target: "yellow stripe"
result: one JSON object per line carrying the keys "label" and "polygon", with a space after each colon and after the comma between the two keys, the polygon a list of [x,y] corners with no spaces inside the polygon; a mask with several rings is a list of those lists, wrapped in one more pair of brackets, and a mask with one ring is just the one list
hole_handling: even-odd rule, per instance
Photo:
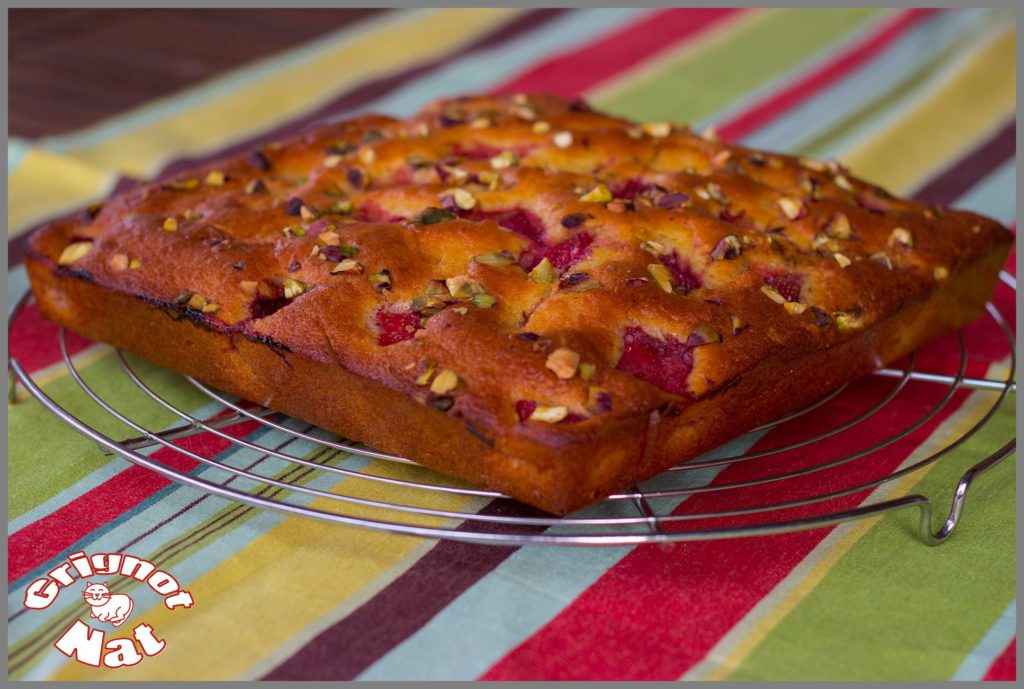
{"label": "yellow stripe", "polygon": [[[305,518],[289,517],[222,563],[187,586],[197,602],[191,610],[168,611],[161,603],[133,616],[133,624],[148,623],[168,646],[159,656],[149,658],[135,667],[110,671],[67,662],[50,679],[75,680],[114,679],[130,680],[235,679],[247,672],[255,662],[268,657],[314,622],[351,599],[395,567],[409,567],[408,555],[426,553],[422,539],[396,536],[377,531],[322,523]],[[351,496],[452,510],[478,507],[473,499],[354,479],[340,483],[336,492]],[[381,461],[371,464],[374,473],[393,477],[427,479],[427,470]],[[367,518],[386,518],[380,509],[352,506],[343,507],[345,514]],[[333,501],[317,498],[310,506],[332,511]],[[421,516],[416,523],[442,525],[448,520]],[[432,473],[429,480],[447,481]]]}
{"label": "yellow stripe", "polygon": [[153,175],[168,157],[203,153],[253,135],[281,122],[293,119],[360,83],[433,59],[468,43],[523,11],[519,9],[488,8],[484,9],[445,9],[417,15],[415,21],[370,28],[365,34],[345,41],[325,54],[319,55],[298,67],[268,77],[241,89],[155,123],[134,129],[115,139],[74,151],[75,156],[96,166],[142,177]]}
{"label": "yellow stripe", "polygon": [[718,23],[678,46],[667,50],[632,67],[599,84],[587,94],[587,98],[596,108],[608,110],[609,102],[615,99],[622,90],[636,87],[643,82],[657,80],[663,71],[698,59],[706,52],[715,48],[725,41],[742,40],[743,35],[757,31],[760,26],[775,16],[788,10],[774,9],[749,9]]}
{"label": "yellow stripe", "polygon": [[106,195],[116,182],[116,177],[86,163],[37,149],[29,149],[19,166],[8,179],[8,237],[13,236],[47,218],[59,217]]}
{"label": "yellow stripe", "polygon": [[1015,53],[1016,49],[1015,30],[1011,28],[984,45],[949,79],[915,105],[905,116],[840,158],[856,175],[893,189],[909,189],[952,157],[972,147],[978,136],[989,132],[1013,114],[1016,106]]}
{"label": "yellow stripe", "polygon": [[[688,673],[685,679],[722,680],[736,670],[745,659],[768,635],[825,577],[833,567],[882,517],[878,516],[838,527],[845,532],[835,543],[824,542],[820,546],[824,551],[799,583],[761,616],[723,658],[712,660],[714,668],[704,673]],[[935,430],[900,466],[906,466],[921,460],[949,443],[950,439],[960,437],[976,424],[988,410],[996,393],[979,390],[971,394],[961,407]],[[891,487],[884,485],[876,490],[861,504],[869,504],[908,494],[936,465],[932,464],[901,479]],[[1008,369],[1005,361],[991,367],[987,376],[996,379],[1004,378]],[[815,558],[813,551],[805,562],[813,562]],[[741,620],[737,625],[750,625],[750,620]],[[755,608],[749,615],[758,614]]]}

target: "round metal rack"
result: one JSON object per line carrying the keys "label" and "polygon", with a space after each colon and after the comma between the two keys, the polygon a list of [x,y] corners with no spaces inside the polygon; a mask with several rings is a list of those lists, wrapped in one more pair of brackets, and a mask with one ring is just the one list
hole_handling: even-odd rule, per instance
{"label": "round metal rack", "polygon": [[[1015,453],[1015,436],[965,471],[956,486],[948,514],[933,521],[933,502],[921,494],[898,495],[900,480],[952,454],[985,426],[1009,394],[1016,392],[1014,334],[1004,315],[990,302],[985,322],[972,327],[991,328],[1005,344],[1009,367],[1004,380],[967,377],[970,343],[961,330],[955,334],[960,364],[948,372],[918,370],[918,355],[910,355],[902,368],[882,369],[865,379],[839,389],[813,405],[765,425],[711,453],[679,465],[641,486],[634,486],[576,514],[560,518],[540,513],[498,493],[462,485],[403,458],[347,441],[279,413],[231,397],[191,378],[186,378],[208,401],[201,416],[175,406],[147,377],[140,362],[114,351],[120,371],[150,401],[180,420],[167,429],[150,429],[134,420],[124,400],[108,399],[90,385],[69,353],[63,327],[58,333],[62,362],[83,395],[133,431],[130,438],[113,439],[68,410],[67,402],[52,398],[15,358],[8,361],[11,371],[26,391],[64,422],[99,445],[104,454],[120,456],[176,482],[232,500],[285,513],[414,536],[501,545],[624,545],[763,535],[823,527],[912,507],[918,509],[921,540],[934,545],[945,541],[957,525],[968,489],[978,476]],[[905,454],[898,444],[916,432],[925,433],[947,412],[954,397],[967,391],[988,391],[976,421],[944,446],[895,462]],[[207,457],[179,441],[200,432],[214,435],[234,449]],[[196,468],[186,472],[152,453],[165,447],[194,461]],[[9,333],[31,296],[27,295],[13,307],[8,319]],[[888,414],[896,424],[874,424],[867,433],[863,421]],[[1015,278],[1003,272],[999,289],[1016,290]],[[249,433],[232,433],[232,425],[249,424]],[[876,438],[880,426],[891,429]]]}

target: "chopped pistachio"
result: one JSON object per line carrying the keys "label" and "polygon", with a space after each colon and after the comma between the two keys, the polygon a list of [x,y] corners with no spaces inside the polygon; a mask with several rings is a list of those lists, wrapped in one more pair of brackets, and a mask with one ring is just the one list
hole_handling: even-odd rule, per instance
{"label": "chopped pistachio", "polygon": [[748,327],[748,324],[739,317],[735,315],[731,315],[731,319],[732,331],[733,335],[738,335],[740,332]]}
{"label": "chopped pistachio", "polygon": [[834,258],[841,268],[846,268],[852,264],[851,260],[842,253],[835,253]]}
{"label": "chopped pistachio", "polygon": [[647,251],[656,255],[660,255],[666,253],[666,247],[659,242],[651,240],[646,240],[640,243],[640,247],[642,250]]}
{"label": "chopped pistachio", "polygon": [[686,342],[686,346],[694,347],[721,342],[722,338],[721,334],[713,327],[707,324],[703,324],[696,327],[689,336]]}
{"label": "chopped pistachio", "polygon": [[458,275],[445,280],[445,283],[451,295],[457,299],[469,299],[477,295],[481,295],[486,293],[484,289],[480,283],[464,275]]}
{"label": "chopped pistachio", "polygon": [[333,154],[326,157],[323,162],[323,166],[326,168],[333,168],[339,166],[343,160],[343,157],[339,155]]}
{"label": "chopped pistachio", "polygon": [[285,298],[292,299],[304,293],[307,289],[307,285],[301,281],[291,278],[286,278],[284,281],[284,294]]}
{"label": "chopped pistachio", "polygon": [[480,116],[470,121],[470,127],[474,129],[485,129],[491,127],[493,123],[492,122],[490,117],[484,116]]}
{"label": "chopped pistachio", "polygon": [[434,224],[453,219],[457,216],[449,211],[435,207],[428,207],[422,211],[412,219],[413,223],[418,225],[425,226]]}
{"label": "chopped pistachio", "polygon": [[888,241],[889,245],[899,244],[907,248],[913,248],[914,244],[913,237],[907,228],[897,227],[891,231]]}
{"label": "chopped pistachio", "polygon": [[496,298],[489,294],[485,293],[481,293],[472,296],[470,300],[476,307],[485,309],[493,307],[497,302]]}
{"label": "chopped pistachio", "polygon": [[492,168],[497,170],[510,168],[518,163],[518,157],[511,151],[506,150],[491,158],[490,160],[490,164]]}
{"label": "chopped pistachio", "polygon": [[579,365],[579,374],[581,379],[588,382],[592,380],[596,371],[596,367],[593,363],[581,362]]}
{"label": "chopped pistachio", "polygon": [[872,261],[880,263],[885,266],[886,266],[889,271],[893,270],[893,265],[890,257],[884,252],[877,252],[869,257]]}
{"label": "chopped pistachio", "polygon": [[308,206],[304,204],[300,208],[300,216],[302,220],[308,223],[313,221],[317,219],[320,214],[316,211]]}
{"label": "chopped pistachio", "polygon": [[299,237],[304,237],[307,233],[305,229],[301,227],[297,226],[289,226],[282,229],[282,233],[286,238]]}
{"label": "chopped pistachio", "polygon": [[567,131],[561,131],[552,136],[552,141],[557,148],[564,149],[569,148],[573,143],[573,136],[571,132]]}
{"label": "chopped pistachio", "polygon": [[378,293],[379,292],[391,289],[391,276],[388,270],[384,269],[382,271],[368,275],[368,280]]}
{"label": "chopped pistachio", "polygon": [[613,197],[607,186],[602,183],[599,183],[592,189],[580,197],[580,201],[590,203],[606,203],[612,201]]}
{"label": "chopped pistachio", "polygon": [[203,313],[214,313],[218,311],[221,307],[220,305],[215,303],[209,302],[201,309]]}
{"label": "chopped pistachio", "polygon": [[835,312],[833,316],[834,321],[840,330],[846,330],[860,327],[863,323],[862,317],[859,313],[841,312]]}
{"label": "chopped pistachio", "polygon": [[178,220],[174,217],[168,217],[163,221],[162,228],[166,231],[173,232],[179,230],[179,224]]}
{"label": "chopped pistachio", "polygon": [[477,204],[477,199],[467,190],[460,188],[453,188],[446,193],[451,194],[455,204],[459,209],[466,210],[472,210]]}
{"label": "chopped pistachio", "polygon": [[819,252],[834,253],[838,252],[840,249],[838,242],[825,234],[817,234],[812,241],[812,247]]}
{"label": "chopped pistachio", "polygon": [[244,280],[239,282],[239,286],[242,292],[248,296],[255,296],[257,293],[258,285],[257,281]]}
{"label": "chopped pistachio", "polygon": [[711,182],[706,184],[706,192],[711,199],[721,204],[728,206],[731,202],[729,198],[717,183]]}
{"label": "chopped pistachio", "polygon": [[726,165],[726,164],[732,156],[732,150],[724,149],[714,155],[711,162],[715,168],[720,168]]}
{"label": "chopped pistachio", "polygon": [[550,283],[555,281],[558,276],[558,272],[548,258],[544,258],[530,271],[529,276],[532,281],[536,283]]}
{"label": "chopped pistachio", "polygon": [[841,189],[848,192],[856,192],[851,182],[848,177],[842,174],[835,174],[834,180],[837,186]]}
{"label": "chopped pistachio", "polygon": [[550,131],[551,127],[550,123],[542,120],[534,122],[531,128],[531,131],[536,134],[544,134]]}
{"label": "chopped pistachio", "polygon": [[794,302],[786,301],[783,305],[786,311],[791,315],[797,315],[801,314],[808,308],[807,305],[803,304],[799,302]]}
{"label": "chopped pistachio", "polygon": [[846,215],[841,212],[837,212],[831,219],[826,227],[826,234],[831,237],[846,240],[852,236],[852,229],[849,221]]}
{"label": "chopped pistachio", "polygon": [[787,197],[781,197],[777,202],[784,215],[790,220],[796,220],[800,218],[804,215],[805,209],[802,203]]}
{"label": "chopped pistachio", "polygon": [[268,193],[267,187],[261,179],[254,179],[247,183],[244,189],[247,194],[264,194]]}
{"label": "chopped pistachio", "polygon": [[207,186],[223,186],[227,179],[226,175],[221,171],[216,170],[209,172],[204,181]]}
{"label": "chopped pistachio", "polygon": [[788,303],[786,298],[774,288],[769,285],[763,285],[759,288],[763,293],[775,302],[779,304],[783,304]]}
{"label": "chopped pistachio", "polygon": [[474,262],[494,267],[508,266],[516,261],[514,257],[508,250],[487,252],[473,257]]}
{"label": "chopped pistachio", "polygon": [[363,269],[362,265],[353,259],[347,258],[337,263],[330,271],[333,274],[354,272],[355,273],[362,273]]}
{"label": "chopped pistachio", "polygon": [[195,310],[200,311],[207,305],[207,299],[198,293],[192,294],[187,302],[187,306]]}
{"label": "chopped pistachio", "polygon": [[435,368],[432,363],[426,362],[424,365],[424,371],[415,379],[415,384],[419,386],[424,386],[429,383],[435,372]]}
{"label": "chopped pistachio", "polygon": [[672,292],[673,287],[668,269],[662,263],[653,263],[647,265],[647,270],[661,288],[668,293]]}
{"label": "chopped pistachio", "polygon": [[173,181],[165,185],[166,188],[177,191],[189,191],[197,189],[199,185],[199,179],[194,179],[179,180]]}
{"label": "chopped pistachio", "polygon": [[742,251],[742,244],[738,236],[734,234],[730,234],[723,237],[715,246],[710,255],[713,260],[731,260],[737,258]]}
{"label": "chopped pistachio", "polygon": [[540,421],[550,423],[557,423],[568,417],[568,409],[564,406],[550,406],[538,405],[529,416],[530,420]]}
{"label": "chopped pistachio", "polygon": [[331,214],[347,215],[353,211],[353,202],[350,200],[338,200],[329,207],[327,212]]}
{"label": "chopped pistachio", "polygon": [[559,379],[569,379],[575,376],[580,363],[580,355],[576,352],[567,348],[559,348],[550,353],[545,363],[546,367],[554,372]]}
{"label": "chopped pistachio", "polygon": [[949,271],[946,267],[942,266],[936,266],[933,271],[933,276],[936,281],[941,281],[946,280],[949,276]]}
{"label": "chopped pistachio", "polygon": [[317,240],[321,243],[328,246],[336,246],[340,245],[340,237],[336,231],[332,230],[328,230],[322,232],[317,235]]}
{"label": "chopped pistachio", "polygon": [[136,269],[141,267],[142,263],[141,259],[134,258],[129,261],[129,269]]}
{"label": "chopped pistachio", "polygon": [[642,131],[652,137],[657,138],[664,138],[670,135],[672,128],[671,124],[664,122],[660,122],[658,123],[645,123],[641,125]]}
{"label": "chopped pistachio", "polygon": [[79,241],[68,245],[62,252],[58,260],[58,265],[71,265],[89,253],[93,246],[93,241]]}
{"label": "chopped pistachio", "polygon": [[817,172],[823,172],[827,169],[825,164],[817,160],[804,157],[799,159],[799,163],[804,167]]}
{"label": "chopped pistachio", "polygon": [[459,385],[460,381],[456,373],[449,369],[444,369],[437,374],[430,385],[430,391],[435,394],[442,395],[455,390]]}
{"label": "chopped pistachio", "polygon": [[128,269],[130,263],[129,258],[126,254],[118,253],[112,256],[110,260],[110,265],[113,270],[118,271],[122,271]]}

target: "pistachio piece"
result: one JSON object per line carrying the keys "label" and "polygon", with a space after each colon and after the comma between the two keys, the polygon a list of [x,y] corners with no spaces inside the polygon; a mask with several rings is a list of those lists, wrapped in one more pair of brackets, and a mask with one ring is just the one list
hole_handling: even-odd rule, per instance
{"label": "pistachio piece", "polygon": [[704,188],[707,194],[708,198],[726,206],[730,205],[731,201],[718,184],[713,182],[708,182]]}
{"label": "pistachio piece", "polygon": [[518,160],[517,156],[511,151],[506,150],[491,158],[490,163],[491,167],[496,170],[507,169],[517,164]]}
{"label": "pistachio piece", "polygon": [[886,252],[876,252],[869,257],[869,259],[875,262],[879,263],[883,265],[889,270],[893,270],[893,265],[891,259]]}
{"label": "pistachio piece", "polygon": [[576,375],[580,362],[580,355],[576,352],[567,348],[559,348],[550,353],[545,363],[546,367],[554,372],[557,377],[561,379],[571,379]]}
{"label": "pistachio piece", "polygon": [[209,302],[201,309],[203,313],[215,313],[222,307],[218,304]]}
{"label": "pistachio piece", "polygon": [[665,245],[659,242],[651,240],[646,240],[640,243],[641,250],[647,251],[656,255],[661,255],[667,252]]}
{"label": "pistachio piece", "polygon": [[176,191],[189,191],[197,189],[199,185],[199,179],[194,179],[176,180],[164,185],[164,188]]}
{"label": "pistachio piece", "polygon": [[859,328],[863,324],[862,315],[856,312],[834,312],[833,319],[837,327],[841,330],[847,330]]}
{"label": "pistachio piece", "polygon": [[564,406],[551,406],[537,405],[528,418],[531,420],[540,421],[548,423],[557,423],[568,417],[568,409]]}
{"label": "pistachio piece", "polygon": [[384,269],[379,272],[368,275],[368,280],[378,293],[391,289],[391,273],[386,269]]}
{"label": "pistachio piece", "polygon": [[437,395],[443,395],[456,389],[459,385],[460,381],[456,373],[449,369],[444,369],[437,374],[430,385],[430,391]]}
{"label": "pistachio piece", "polygon": [[290,299],[294,298],[304,293],[307,289],[307,285],[301,281],[291,278],[286,278],[283,285],[284,291],[284,297]]}
{"label": "pistachio piece", "polygon": [[605,184],[599,182],[595,187],[580,197],[580,201],[588,203],[607,203],[613,200],[613,196]]}
{"label": "pistachio piece", "polygon": [[786,301],[783,305],[786,311],[791,315],[798,315],[803,313],[808,307],[808,306],[799,302],[794,302]]}
{"label": "pistachio piece", "polygon": [[640,126],[643,132],[654,138],[663,138],[667,137],[671,134],[672,128],[671,123],[660,122],[656,123],[645,123]]}
{"label": "pistachio piece", "polygon": [[835,184],[841,189],[854,194],[855,189],[852,183],[846,175],[842,174],[836,174],[834,177]]}
{"label": "pistachio piece", "polygon": [[315,221],[321,214],[307,205],[303,204],[300,208],[300,212],[299,212],[301,219],[307,223]]}
{"label": "pistachio piece", "polygon": [[135,258],[130,260],[129,265],[129,269],[136,269],[141,267],[142,263],[141,259]]}
{"label": "pistachio piece", "polygon": [[487,309],[493,307],[497,302],[496,298],[489,294],[485,293],[481,293],[475,295],[470,298],[471,303],[472,303],[479,308]]}
{"label": "pistachio piece", "polygon": [[452,212],[436,207],[428,207],[422,211],[410,221],[417,225],[426,226],[454,219],[456,216]]}
{"label": "pistachio piece", "polygon": [[350,258],[346,258],[338,262],[330,271],[332,274],[349,273],[363,273],[363,266],[356,261]]}
{"label": "pistachio piece", "polygon": [[350,200],[339,200],[334,203],[328,208],[327,212],[331,214],[340,215],[346,215],[351,213],[353,209],[353,202]]}
{"label": "pistachio piece", "polygon": [[80,241],[69,244],[62,252],[58,260],[58,265],[70,265],[82,258],[90,252],[93,246],[93,241]]}
{"label": "pistachio piece", "polygon": [[162,229],[166,231],[171,232],[178,231],[179,227],[179,221],[174,217],[168,217],[163,221],[162,225]]}
{"label": "pistachio piece", "polygon": [[316,238],[318,242],[326,246],[340,246],[340,236],[335,230],[331,229],[319,233]]}
{"label": "pistachio piece", "polygon": [[248,194],[267,194],[269,191],[264,182],[260,179],[253,179],[244,186],[244,191]]}
{"label": "pistachio piece", "polygon": [[531,131],[536,134],[544,134],[549,132],[551,128],[551,124],[547,122],[542,120],[534,122],[531,127]]}
{"label": "pistachio piece", "polygon": [[777,290],[769,285],[762,285],[759,290],[775,302],[779,304],[784,304],[789,303],[785,297]]}
{"label": "pistachio piece", "polygon": [[947,279],[950,275],[949,271],[946,267],[942,266],[936,266],[933,271],[933,276],[936,281],[942,281]]}
{"label": "pistachio piece", "polygon": [[474,262],[494,267],[498,267],[510,265],[515,262],[514,256],[508,250],[487,252],[473,257]]}
{"label": "pistachio piece", "polygon": [[738,236],[734,234],[729,234],[722,238],[716,245],[711,253],[712,260],[731,260],[737,258],[742,251],[742,244]]}
{"label": "pistachio piece", "polygon": [[592,380],[596,371],[596,366],[591,363],[581,362],[579,365],[579,374],[581,379],[588,382]]}
{"label": "pistachio piece", "polygon": [[825,164],[817,160],[805,157],[801,157],[799,160],[800,165],[808,169],[818,172],[824,172],[827,168]]}
{"label": "pistachio piece", "polygon": [[842,253],[835,253],[833,257],[840,266],[840,267],[845,268],[851,265],[852,261]]}
{"label": "pistachio piece", "polygon": [[457,299],[469,299],[476,295],[484,294],[485,290],[480,283],[464,275],[460,275],[445,279],[445,283],[451,295]]}
{"label": "pistachio piece", "polygon": [[849,221],[846,215],[841,212],[837,212],[830,220],[826,226],[825,233],[830,237],[838,239],[847,240],[852,236],[852,229]]}
{"label": "pistachio piece", "polygon": [[326,168],[334,168],[341,164],[344,159],[341,155],[333,154],[324,158],[323,165]]}
{"label": "pistachio piece", "polygon": [[477,204],[477,199],[467,190],[460,188],[453,188],[446,193],[450,194],[455,204],[459,209],[466,210],[472,210]]}
{"label": "pistachio piece", "polygon": [[415,379],[415,384],[419,386],[424,386],[428,384],[435,372],[435,368],[433,364],[429,362],[425,362],[423,372]]}
{"label": "pistachio piece", "polygon": [[118,253],[112,256],[110,260],[110,265],[113,270],[118,271],[128,270],[130,263],[129,258],[126,254]]}
{"label": "pistachio piece", "polygon": [[258,285],[257,281],[244,280],[239,282],[239,286],[242,292],[248,296],[255,296],[257,293]]}
{"label": "pistachio piece", "polygon": [[897,227],[892,230],[888,239],[888,245],[891,247],[898,244],[906,248],[913,248],[914,244],[913,236],[907,228]]}
{"label": "pistachio piece", "polygon": [[668,293],[672,293],[673,287],[669,271],[663,264],[658,263],[647,264],[647,270],[661,288]]}
{"label": "pistachio piece", "polygon": [[564,149],[569,148],[573,143],[573,136],[571,132],[567,131],[561,131],[552,136],[552,141],[557,148]]}
{"label": "pistachio piece", "polygon": [[555,281],[558,277],[558,272],[548,258],[544,258],[530,271],[529,276],[532,281],[536,283],[550,283]]}
{"label": "pistachio piece", "polygon": [[207,186],[223,186],[227,179],[226,175],[221,171],[216,170],[209,172],[204,181]]}
{"label": "pistachio piece", "polygon": [[788,197],[781,197],[777,202],[778,205],[788,219],[794,221],[803,217],[806,213],[806,206],[800,201],[795,200]]}
{"label": "pistachio piece", "polygon": [[196,293],[191,295],[186,304],[188,307],[198,311],[201,311],[207,304],[207,299],[200,294]]}
{"label": "pistachio piece", "polygon": [[685,344],[689,347],[696,347],[708,344],[722,342],[722,335],[714,328],[707,324],[703,324],[696,327],[689,336]]}
{"label": "pistachio piece", "polygon": [[748,324],[739,317],[735,315],[731,315],[732,334],[737,335],[741,332],[748,327]]}

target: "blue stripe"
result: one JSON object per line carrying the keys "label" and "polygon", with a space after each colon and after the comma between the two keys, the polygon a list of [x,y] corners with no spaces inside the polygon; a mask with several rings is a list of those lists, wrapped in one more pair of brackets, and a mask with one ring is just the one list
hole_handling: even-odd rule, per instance
{"label": "blue stripe", "polygon": [[1016,601],[1014,600],[1006,609],[977,645],[968,655],[951,679],[955,681],[977,681],[983,678],[988,669],[1004,650],[1016,634]]}

